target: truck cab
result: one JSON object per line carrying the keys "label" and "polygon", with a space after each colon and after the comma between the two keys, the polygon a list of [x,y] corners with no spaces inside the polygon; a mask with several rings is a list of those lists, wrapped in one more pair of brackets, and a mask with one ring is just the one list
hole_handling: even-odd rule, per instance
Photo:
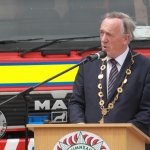
{"label": "truck cab", "polygon": [[[76,74],[78,70],[78,66],[68,71],[68,69],[79,64],[82,58],[102,50],[100,45],[99,30],[101,22],[105,13],[115,11],[121,11],[131,16],[136,22],[137,26],[134,33],[135,39],[129,44],[135,51],[139,52],[148,57],[150,57],[150,20],[149,16],[150,12],[150,0],[84,0],[8,0],[6,1],[2,0],[0,3],[0,76],[0,110],[5,116],[7,123],[7,128],[5,134],[1,137],[0,144],[0,149],[5,150],[11,148],[13,150],[23,150],[25,145],[26,123],[35,123],[39,124],[45,121],[55,121],[55,123],[69,123],[67,111],[68,102],[72,94],[72,89]],[[34,147],[34,134],[32,131],[28,131],[28,137],[31,142],[28,148],[31,149]],[[28,101],[26,96],[30,97]],[[25,109],[27,105],[28,110]]]}

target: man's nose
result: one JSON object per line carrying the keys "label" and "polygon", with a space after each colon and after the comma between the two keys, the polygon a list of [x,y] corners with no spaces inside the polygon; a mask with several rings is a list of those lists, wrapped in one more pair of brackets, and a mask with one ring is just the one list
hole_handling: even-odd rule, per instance
{"label": "man's nose", "polygon": [[103,34],[101,37],[101,41],[103,42],[107,42],[107,38],[106,34]]}

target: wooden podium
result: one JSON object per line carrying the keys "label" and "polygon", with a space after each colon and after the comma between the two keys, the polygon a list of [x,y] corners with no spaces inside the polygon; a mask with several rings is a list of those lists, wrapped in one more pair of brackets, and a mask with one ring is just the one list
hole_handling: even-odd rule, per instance
{"label": "wooden podium", "polygon": [[54,147],[58,141],[66,135],[73,132],[78,131],[84,131],[92,133],[98,136],[102,139],[103,139],[110,149],[111,150],[145,150],[145,143],[150,143],[150,138],[133,125],[131,124],[43,124],[39,125],[35,124],[28,124],[27,126],[30,130],[34,131],[34,142],[35,150],[47,150],[45,149],[53,150]]}

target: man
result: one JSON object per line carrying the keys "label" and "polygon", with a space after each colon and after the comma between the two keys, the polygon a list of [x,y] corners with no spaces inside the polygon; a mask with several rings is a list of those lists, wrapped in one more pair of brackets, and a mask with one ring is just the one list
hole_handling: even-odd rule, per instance
{"label": "man", "polygon": [[150,59],[142,55],[143,54],[136,53],[128,46],[130,42],[134,37],[133,32],[136,26],[133,20],[127,15],[123,13],[119,12],[113,12],[107,14],[102,22],[100,29],[100,34],[101,44],[102,50],[107,52],[107,56],[106,59],[96,60],[92,62],[89,62],[81,66],[80,67],[75,80],[73,89],[73,93],[68,106],[69,114],[69,118],[71,123],[132,123],[147,135],[149,135],[150,117]]}

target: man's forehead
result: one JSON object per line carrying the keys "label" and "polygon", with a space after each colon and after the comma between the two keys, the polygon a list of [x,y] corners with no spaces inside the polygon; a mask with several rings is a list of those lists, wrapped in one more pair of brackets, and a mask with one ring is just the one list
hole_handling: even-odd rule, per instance
{"label": "man's forehead", "polygon": [[107,30],[116,29],[120,29],[120,28],[122,25],[122,20],[117,18],[107,18],[105,19],[104,19],[101,25],[100,30],[102,30],[109,29]]}
{"label": "man's forehead", "polygon": [[119,18],[106,18],[101,22],[106,22],[104,21],[111,22],[115,22],[122,23],[122,20]]}

